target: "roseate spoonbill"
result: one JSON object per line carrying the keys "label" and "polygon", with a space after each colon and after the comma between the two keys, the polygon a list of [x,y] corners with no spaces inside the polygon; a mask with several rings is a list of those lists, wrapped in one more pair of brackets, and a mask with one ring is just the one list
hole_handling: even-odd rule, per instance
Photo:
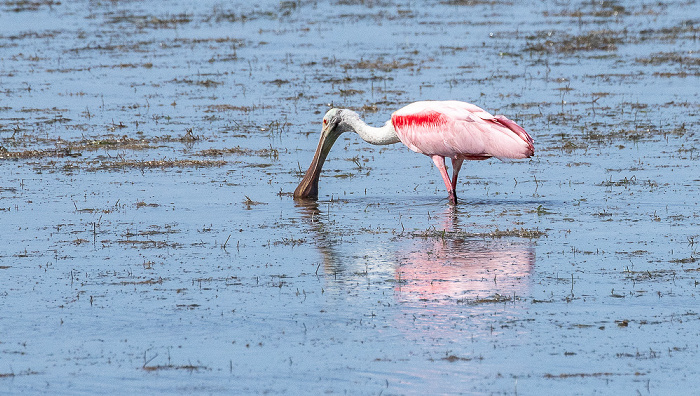
{"label": "roseate spoonbill", "polygon": [[[369,126],[352,110],[333,108],[326,113],[323,119],[323,127],[319,143],[310,166],[294,193],[294,198],[313,199],[318,198],[318,183],[323,164],[335,141],[343,132],[354,131],[369,144],[386,145],[401,142],[413,151],[430,156],[440,172],[448,192],[451,203],[457,203],[456,187],[458,174],[464,160],[484,160],[491,157],[517,159],[528,158],[534,154],[534,142],[530,135],[519,125],[502,115],[494,116],[475,105],[459,101],[420,101],[408,105],[394,112],[384,126],[378,128]],[[451,180],[445,166],[445,157],[450,157],[453,170]]]}

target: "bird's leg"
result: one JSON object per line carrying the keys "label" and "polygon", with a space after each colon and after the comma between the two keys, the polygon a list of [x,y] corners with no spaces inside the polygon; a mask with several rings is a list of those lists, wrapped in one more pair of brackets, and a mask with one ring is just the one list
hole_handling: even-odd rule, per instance
{"label": "bird's leg", "polygon": [[455,204],[457,199],[456,189],[458,177],[458,175],[464,160],[462,159],[456,159],[452,158],[451,161],[453,170],[452,173],[452,183],[454,198]]}
{"label": "bird's leg", "polygon": [[454,188],[447,173],[445,165],[445,158],[441,156],[437,155],[430,156],[440,172],[448,192],[448,196],[451,203],[456,204],[456,197],[454,192]]}

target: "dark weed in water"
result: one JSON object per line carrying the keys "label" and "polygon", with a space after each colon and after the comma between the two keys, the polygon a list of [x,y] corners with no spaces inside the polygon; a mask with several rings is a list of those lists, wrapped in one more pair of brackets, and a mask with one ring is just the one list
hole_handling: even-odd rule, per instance
{"label": "dark weed in water", "polygon": [[[675,393],[698,388],[698,283],[698,175],[697,19],[695,2],[571,1],[564,2],[444,1],[426,4],[392,1],[267,1],[226,5],[208,0],[188,3],[98,2],[0,1],[0,147],[0,217],[5,231],[0,249],[2,327],[14,329],[0,338],[0,377],[8,393],[485,393],[560,394],[575,389],[605,393]],[[370,147],[355,135],[343,135],[325,161],[317,201],[297,202],[291,196],[315,152],[324,113],[333,106],[357,110],[373,126],[382,126],[401,106],[421,99],[460,99],[515,120],[533,135],[537,154],[531,160],[468,162],[461,169],[457,205],[448,205],[443,183],[430,160],[400,145]]]}
{"label": "dark weed in water", "polygon": [[436,230],[427,230],[419,232],[413,232],[408,235],[419,238],[427,238],[441,240],[464,240],[478,238],[489,238],[493,239],[498,238],[504,238],[515,237],[520,238],[535,239],[543,237],[547,235],[545,232],[538,230],[534,230],[519,228],[521,229],[513,228],[515,229],[504,230],[494,229],[496,230],[485,232],[475,232]]}
{"label": "dark weed in water", "polygon": [[610,30],[597,30],[578,35],[572,35],[562,32],[542,32],[535,36],[527,37],[533,42],[525,47],[524,51],[528,52],[561,53],[567,54],[585,51],[602,51],[611,52],[617,50],[618,45],[624,42],[623,33]]}
{"label": "dark weed in water", "polygon": [[137,169],[149,169],[188,168],[196,168],[219,167],[226,165],[226,161],[220,160],[201,160],[179,159],[161,159],[159,160],[128,160],[106,161],[102,161],[97,164],[88,165],[85,169],[89,171],[118,170],[122,170],[130,168]]}
{"label": "dark weed in water", "polygon": [[265,149],[255,150],[244,148],[237,146],[237,147],[217,149],[215,148],[203,150],[196,153],[194,155],[205,156],[212,156],[214,157],[228,155],[255,156],[270,158],[275,158],[275,159],[279,157],[279,151],[276,149]]}
{"label": "dark weed in water", "polygon": [[403,69],[412,68],[416,66],[413,62],[409,61],[407,62],[403,62],[399,60],[393,60],[388,62],[383,59],[384,58],[380,58],[376,60],[360,60],[356,62],[352,63],[343,64],[342,67],[346,69],[365,69],[377,71],[390,72],[397,69]]}
{"label": "dark weed in water", "polygon": [[174,370],[183,370],[193,372],[204,370],[211,370],[206,367],[194,365],[158,365],[154,366],[142,366],[143,370],[147,372],[161,371]]}

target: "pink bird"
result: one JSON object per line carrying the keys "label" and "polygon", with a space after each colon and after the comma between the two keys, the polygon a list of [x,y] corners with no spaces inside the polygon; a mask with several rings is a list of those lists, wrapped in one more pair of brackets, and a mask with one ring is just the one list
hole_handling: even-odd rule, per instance
{"label": "pink bird", "polygon": [[[475,105],[459,101],[420,101],[408,105],[394,112],[384,126],[377,128],[369,126],[361,120],[358,114],[353,111],[345,109],[331,109],[324,115],[322,134],[312,162],[309,168],[294,193],[294,198],[313,199],[318,198],[318,183],[322,167],[327,156],[338,137],[344,132],[353,131],[369,144],[386,145],[401,142],[413,151],[430,156],[440,172],[448,192],[449,199],[455,205],[457,201],[456,186],[459,172],[464,160],[484,160],[491,157],[517,159],[530,158],[534,153],[534,142],[530,135],[519,125],[502,115],[494,116]],[[446,156],[450,158],[453,170],[451,180],[444,165]]]}

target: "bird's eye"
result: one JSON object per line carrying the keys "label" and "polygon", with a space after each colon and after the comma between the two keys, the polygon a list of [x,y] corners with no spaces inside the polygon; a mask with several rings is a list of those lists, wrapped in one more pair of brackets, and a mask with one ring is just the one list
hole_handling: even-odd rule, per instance
{"label": "bird's eye", "polygon": [[324,126],[325,125],[326,125],[328,121],[325,119],[323,121]]}

